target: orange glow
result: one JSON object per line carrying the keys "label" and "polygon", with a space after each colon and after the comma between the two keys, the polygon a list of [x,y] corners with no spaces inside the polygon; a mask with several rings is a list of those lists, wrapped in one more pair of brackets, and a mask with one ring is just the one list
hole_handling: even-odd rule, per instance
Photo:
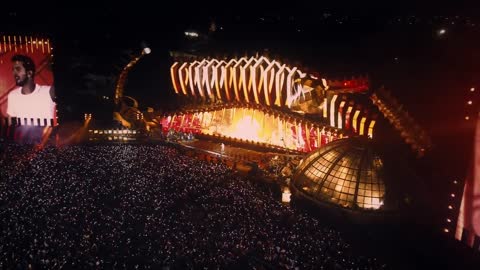
{"label": "orange glow", "polygon": [[198,64],[194,69],[195,74],[194,75],[194,82],[193,82],[197,87],[197,89],[199,93],[202,98],[205,98],[205,94],[202,81],[203,63],[204,65],[205,60],[201,61],[203,62],[198,63]]}
{"label": "orange glow", "polygon": [[372,120],[369,125],[368,130],[368,136],[369,138],[373,138],[373,129],[375,124],[375,120]]}
{"label": "orange glow", "polygon": [[326,118],[328,117],[327,112],[327,106],[328,106],[327,102],[327,98],[324,98],[323,105],[323,118],[327,119]]}
{"label": "orange glow", "polygon": [[289,203],[291,200],[291,193],[289,189],[290,188],[285,188],[283,192],[282,193],[282,202],[285,203]]}
{"label": "orange glow", "polygon": [[[216,68],[215,70],[211,67],[218,63],[218,60],[214,60],[209,63],[208,62],[204,68],[203,66],[203,74],[204,74],[202,82],[206,87],[207,92],[210,97],[213,95],[212,89],[215,83],[215,81],[217,77]],[[219,94],[217,96],[220,100]]]}
{"label": "orange glow", "polygon": [[[218,99],[221,99],[222,97],[220,83],[222,78],[226,78],[224,76],[225,70],[222,65],[224,65],[227,63],[226,62],[222,60],[218,62],[218,63],[213,69],[213,75],[212,79],[215,86],[216,91]],[[219,74],[220,72],[220,76]]]}
{"label": "orange glow", "polygon": [[356,110],[353,117],[352,126],[354,131],[357,132],[358,132],[357,121],[358,115],[359,117],[360,111],[358,110]]}
{"label": "orange glow", "polygon": [[341,129],[343,124],[342,117],[343,108],[344,108],[346,102],[345,101],[341,101],[338,111],[338,128],[340,128]]}
{"label": "orange glow", "polygon": [[[224,85],[226,94],[227,94],[227,100],[230,101],[232,100],[232,97],[230,97],[230,94],[232,90],[237,91],[232,86],[234,83],[234,75],[233,67],[235,63],[235,60],[233,59],[228,62],[228,63],[225,67],[225,81],[223,85]],[[238,94],[239,93],[235,92],[235,97],[238,101]]]}
{"label": "orange glow", "polygon": [[287,71],[289,71],[287,78],[286,86],[287,88],[286,94],[286,98],[285,105],[290,108],[294,100],[300,96],[298,96],[293,91],[295,76],[297,73],[297,69],[298,68],[294,67],[291,69],[287,67]]}
{"label": "orange glow", "polygon": [[273,60],[271,64],[266,67],[264,71],[263,82],[264,91],[265,99],[267,106],[271,106],[271,96],[274,83],[277,79],[277,77],[273,68],[279,66],[277,62]]}
{"label": "orange glow", "polygon": [[189,74],[187,69],[185,69],[186,63],[184,63],[179,69],[179,79],[181,88],[184,95],[187,95],[187,89],[186,85],[188,82],[189,78],[188,74]]}
{"label": "orange glow", "polygon": [[172,80],[175,93],[177,94],[179,93],[178,84],[175,79],[175,73],[177,69],[178,65],[178,62],[176,62],[171,66],[170,70],[171,80]]}
{"label": "orange glow", "polygon": [[338,96],[339,95],[334,95],[331,100],[330,105],[330,126],[334,127],[335,125],[335,103]]}
{"label": "orange glow", "polygon": [[372,203],[371,208],[375,209],[379,209],[383,204],[383,202],[379,199],[381,198],[376,198],[372,197]]}
{"label": "orange glow", "polygon": [[188,81],[192,95],[193,96],[195,96],[195,92],[194,83],[195,79],[194,78],[194,69],[197,64],[198,64],[198,61],[196,61],[192,63],[188,66],[188,71],[187,73],[188,77]]}
{"label": "orange glow", "polygon": [[275,95],[275,105],[277,106],[281,106],[281,96],[282,90],[284,86],[285,71],[286,67],[284,63],[279,69],[279,70],[275,76],[275,90],[276,88]]}
{"label": "orange glow", "polygon": [[284,118],[279,114],[274,114],[270,111],[266,112],[260,109],[244,107],[225,107],[210,111],[182,113],[178,115],[174,115],[163,117],[161,121],[163,126],[163,131],[171,130],[197,134],[217,136],[221,139],[232,140],[243,140],[252,143],[261,144],[265,147],[278,147],[305,152],[310,151],[340,137],[337,130],[326,133],[323,126],[303,121],[299,118]]}
{"label": "orange glow", "polygon": [[252,117],[247,116],[240,119],[234,124],[230,130],[226,132],[226,135],[230,135],[230,136],[242,139],[258,141],[259,139],[260,125],[257,120],[252,118]]}
{"label": "orange glow", "polygon": [[365,130],[364,126],[365,128],[366,117],[362,117],[364,118],[361,118],[360,125],[359,135],[364,135],[364,130]]}
{"label": "orange glow", "polygon": [[335,187],[335,191],[340,192],[342,189],[344,182],[344,180],[338,180],[338,181]]}

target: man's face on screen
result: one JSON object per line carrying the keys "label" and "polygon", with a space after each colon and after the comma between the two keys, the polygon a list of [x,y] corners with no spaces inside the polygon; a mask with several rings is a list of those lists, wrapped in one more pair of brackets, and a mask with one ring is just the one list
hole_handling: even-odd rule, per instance
{"label": "man's face on screen", "polygon": [[26,83],[28,79],[28,75],[27,72],[24,67],[22,62],[18,61],[14,61],[13,64],[13,73],[15,81],[17,86],[24,86]]}

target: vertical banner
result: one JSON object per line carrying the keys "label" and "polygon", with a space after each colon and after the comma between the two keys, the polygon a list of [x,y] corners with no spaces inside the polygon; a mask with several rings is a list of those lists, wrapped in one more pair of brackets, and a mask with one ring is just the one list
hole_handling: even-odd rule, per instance
{"label": "vertical banner", "polygon": [[480,237],[480,117],[477,116],[477,121],[474,140],[473,161],[465,182],[463,195],[456,229],[455,238],[473,247],[475,238]]}

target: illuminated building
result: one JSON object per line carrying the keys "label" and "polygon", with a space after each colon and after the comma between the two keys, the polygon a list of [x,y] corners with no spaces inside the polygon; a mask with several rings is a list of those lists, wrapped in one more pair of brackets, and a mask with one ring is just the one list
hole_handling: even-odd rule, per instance
{"label": "illuminated building", "polygon": [[[295,172],[291,186],[297,198],[305,199],[335,214],[350,215],[354,217],[360,217],[364,220],[373,217],[399,217],[403,210],[411,208],[413,198],[418,198],[418,190],[410,190],[412,186],[411,178],[394,168],[385,166],[384,159],[376,152],[372,141],[364,137],[355,137],[337,140],[307,155],[300,163]],[[415,204],[420,208],[416,200]],[[416,189],[420,184],[416,184]]]}

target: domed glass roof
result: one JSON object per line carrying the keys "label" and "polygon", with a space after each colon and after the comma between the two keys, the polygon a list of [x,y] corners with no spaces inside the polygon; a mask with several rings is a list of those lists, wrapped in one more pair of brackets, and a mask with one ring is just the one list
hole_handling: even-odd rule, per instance
{"label": "domed glass roof", "polygon": [[383,177],[383,162],[374,152],[367,138],[349,138],[335,141],[309,154],[300,164],[295,175],[293,184],[295,188],[308,197],[317,201],[326,202],[342,206],[347,208],[362,209],[380,209],[384,203],[385,195],[385,185]]}

